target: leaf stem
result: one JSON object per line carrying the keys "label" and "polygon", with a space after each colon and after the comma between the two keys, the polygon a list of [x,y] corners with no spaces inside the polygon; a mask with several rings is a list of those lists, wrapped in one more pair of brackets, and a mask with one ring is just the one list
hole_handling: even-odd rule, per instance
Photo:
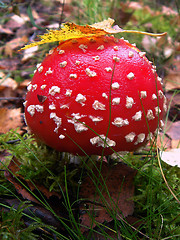
{"label": "leaf stem", "polygon": [[135,30],[122,30],[122,33],[138,33],[139,34],[152,36],[157,37],[165,36],[167,33],[168,32],[160,33],[152,33],[146,32]]}

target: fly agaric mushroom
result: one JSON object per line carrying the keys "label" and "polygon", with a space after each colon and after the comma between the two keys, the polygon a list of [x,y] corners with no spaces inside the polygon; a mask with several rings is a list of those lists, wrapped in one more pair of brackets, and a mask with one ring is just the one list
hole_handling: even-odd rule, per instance
{"label": "fly agaric mushroom", "polygon": [[25,116],[27,124],[34,135],[49,146],[59,151],[83,155],[85,154],[92,155],[92,154],[101,155],[103,150],[105,155],[111,154],[115,151],[133,151],[146,144],[150,137],[155,133],[157,128],[163,124],[162,119],[164,111],[166,107],[166,101],[162,89],[161,82],[161,78],[157,76],[156,69],[146,57],[144,52],[137,49],[134,45],[123,39],[118,39],[112,36],[104,36],[83,37],[62,42],[55,49],[51,50],[42,63],[37,65],[37,69],[31,83],[29,85],[25,105]]}

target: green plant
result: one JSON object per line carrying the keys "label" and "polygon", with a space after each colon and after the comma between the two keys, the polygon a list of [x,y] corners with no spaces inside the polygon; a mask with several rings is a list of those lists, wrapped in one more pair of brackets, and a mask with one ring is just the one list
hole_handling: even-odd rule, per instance
{"label": "green plant", "polygon": [[33,240],[38,238],[38,234],[37,236],[33,231],[43,226],[36,218],[36,221],[32,223],[27,227],[25,225],[22,219],[25,214],[22,212],[30,205],[26,205],[26,202],[24,202],[19,205],[17,209],[12,206],[13,207],[9,207],[6,205],[0,204],[1,211],[0,226],[0,236],[2,240],[8,239],[11,240],[19,240],[19,239],[23,240],[27,239],[28,240]]}
{"label": "green plant", "polygon": [[[138,171],[135,180],[135,195],[133,198],[135,202],[135,215],[143,224],[133,233],[131,227],[128,223],[116,219],[116,213],[106,201],[101,193],[98,189],[104,186],[108,194],[108,189],[106,188],[105,179],[103,181],[103,186],[99,179],[103,179],[100,168],[99,171],[99,177],[95,175],[92,170],[93,166],[95,166],[95,161],[90,156],[88,163],[84,158],[78,167],[68,163],[68,158],[64,163],[63,160],[62,155],[44,147],[38,147],[27,134],[25,140],[16,134],[12,133],[12,135],[9,134],[9,139],[17,138],[17,135],[20,139],[19,143],[14,145],[4,145],[6,149],[8,148],[12,153],[16,155],[23,165],[18,173],[36,184],[36,180],[42,183],[51,190],[55,190],[62,194],[65,208],[69,216],[69,224],[72,224],[74,233],[68,230],[73,239],[78,239],[74,236],[80,236],[79,227],[82,225],[77,221],[77,217],[74,208],[75,204],[80,200],[78,196],[78,190],[83,180],[84,173],[92,175],[94,183],[97,189],[97,193],[105,204],[107,212],[111,215],[115,222],[116,230],[111,230],[117,232],[120,227],[122,235],[129,237],[134,236],[134,239],[138,239],[138,232],[144,231],[152,239],[160,237],[174,236],[178,234],[178,227],[177,229],[178,219],[177,213],[179,210],[179,205],[169,191],[164,181],[158,165],[157,156],[153,149],[149,149],[150,151],[145,151],[140,155],[134,155],[128,154],[123,157],[124,162]],[[173,168],[162,162],[163,167],[163,171],[168,183],[175,192],[178,198],[178,182],[179,184],[178,168]],[[59,170],[63,171],[59,179],[59,174],[55,171],[53,166],[59,164]],[[101,234],[107,235],[105,230],[107,227],[96,223],[102,231]],[[49,207],[43,199],[43,206]],[[96,230],[91,230],[91,234],[95,234]],[[72,195],[72,185],[74,189],[73,196]],[[75,173],[73,177],[72,173],[72,168]],[[63,185],[65,191],[62,191]],[[61,221],[65,220],[57,218]],[[116,164],[115,159],[113,164]],[[48,180],[50,176],[51,181]],[[6,135],[6,141],[8,140]]]}

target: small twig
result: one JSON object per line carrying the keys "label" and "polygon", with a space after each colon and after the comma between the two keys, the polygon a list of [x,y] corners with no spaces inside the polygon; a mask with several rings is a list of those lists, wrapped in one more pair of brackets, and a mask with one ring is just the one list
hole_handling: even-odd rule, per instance
{"label": "small twig", "polygon": [[175,236],[171,236],[161,239],[163,240],[172,239],[172,237],[179,237],[180,235],[173,235]]}
{"label": "small twig", "polygon": [[0,97],[0,100],[15,101],[14,100],[24,101],[24,98],[20,97]]}
{"label": "small twig", "polygon": [[[15,140],[11,140],[6,142],[6,144],[13,144],[18,142],[22,140],[21,139],[17,139]],[[26,140],[28,138],[26,137],[22,139]]]}
{"label": "small twig", "polygon": [[150,239],[150,237],[149,237],[143,233],[133,226],[126,221],[118,214],[118,217],[125,223],[132,228],[132,229],[136,231],[140,234],[148,239]]}
{"label": "small twig", "polygon": [[61,29],[61,26],[63,19],[64,8],[65,4],[65,0],[63,0],[61,14],[60,13],[59,25],[59,29]]}
{"label": "small twig", "polygon": [[163,221],[164,223],[163,219],[163,215],[161,213],[160,215],[162,220],[160,228],[159,235],[158,239],[160,239],[161,234],[163,227]]}

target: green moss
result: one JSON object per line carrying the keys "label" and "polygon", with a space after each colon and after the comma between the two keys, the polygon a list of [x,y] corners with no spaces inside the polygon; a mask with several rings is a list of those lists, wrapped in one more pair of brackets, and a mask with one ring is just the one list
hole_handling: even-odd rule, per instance
{"label": "green moss", "polygon": [[14,155],[21,164],[20,169],[17,173],[21,175],[26,179],[30,180],[35,183],[41,184],[47,188],[51,191],[53,190],[61,193],[61,186],[63,189],[65,178],[64,167],[65,165],[67,170],[66,174],[67,182],[72,188],[78,186],[79,175],[82,167],[82,163],[77,167],[76,165],[71,163],[72,155],[67,153],[61,153],[54,150],[50,148],[43,144],[38,144],[31,135],[26,134],[22,137],[17,133],[12,131],[5,135],[1,135],[0,139],[1,145],[1,150],[5,149],[9,151],[12,155],[8,157],[8,164]]}
{"label": "green moss", "polygon": [[12,240],[20,240],[18,239],[25,240],[32,240],[39,239],[38,235],[32,232],[37,229],[45,227],[47,225],[40,223],[42,222],[38,219],[35,220],[35,216],[33,219],[33,223],[30,222],[29,226],[27,227],[22,219],[25,214],[26,216],[26,220],[28,215],[23,212],[24,210],[30,206],[32,206],[27,202],[23,202],[16,208],[12,206],[13,207],[4,206],[4,207],[1,211],[0,231],[0,239],[5,240],[5,239]]}
{"label": "green moss", "polygon": [[[179,203],[176,201],[166,185],[162,176],[158,163],[157,156],[146,156],[141,155],[137,156],[129,156],[124,160],[128,163],[134,165],[138,169],[137,174],[135,178],[135,195],[133,199],[135,202],[135,212],[134,214],[144,222],[143,226],[147,232],[148,224],[151,224],[152,231],[152,235],[153,239],[159,238],[157,234],[161,234],[161,237],[165,237],[174,235],[178,234],[178,218],[177,214],[180,210]],[[171,188],[172,188],[178,199],[180,194],[179,181],[180,173],[178,167],[172,167],[162,161],[163,172],[168,183]],[[162,228],[160,233],[160,226]],[[149,154],[152,155],[152,153]]]}

